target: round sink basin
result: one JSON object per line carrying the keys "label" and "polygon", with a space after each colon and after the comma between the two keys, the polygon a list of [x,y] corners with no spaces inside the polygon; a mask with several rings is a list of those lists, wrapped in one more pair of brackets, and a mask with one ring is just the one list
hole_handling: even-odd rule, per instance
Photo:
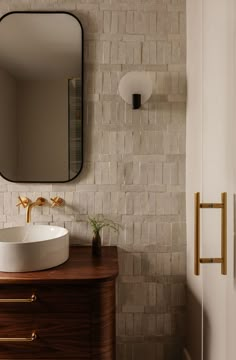
{"label": "round sink basin", "polygon": [[51,268],[59,265],[65,262],[69,257],[69,237],[68,230],[62,227],[46,225],[27,225],[25,226],[0,229],[0,271],[7,272],[23,272],[36,271]]}

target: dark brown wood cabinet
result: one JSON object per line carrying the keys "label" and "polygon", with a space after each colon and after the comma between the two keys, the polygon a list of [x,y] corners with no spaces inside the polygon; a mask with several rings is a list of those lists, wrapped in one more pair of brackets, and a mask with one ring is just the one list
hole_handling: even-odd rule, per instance
{"label": "dark brown wood cabinet", "polygon": [[[0,359],[8,360],[21,359],[40,359],[44,360],[55,359],[69,359],[85,360],[89,359],[104,360],[115,360],[115,283],[118,272],[117,247],[103,247],[102,258],[94,259],[91,255],[91,247],[70,247],[70,259],[64,264],[55,268],[43,271],[27,273],[0,273]],[[33,293],[36,297],[36,301],[22,302],[21,299],[31,299]],[[32,333],[36,334],[36,339],[30,342]]]}

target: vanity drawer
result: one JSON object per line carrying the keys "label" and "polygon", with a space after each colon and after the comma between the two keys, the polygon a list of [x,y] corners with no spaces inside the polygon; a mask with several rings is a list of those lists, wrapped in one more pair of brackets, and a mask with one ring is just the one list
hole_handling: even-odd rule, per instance
{"label": "vanity drawer", "polygon": [[[91,249],[85,248],[71,250],[72,255],[68,262],[57,269],[27,274],[14,274],[0,273],[0,360],[60,360],[64,359],[69,360],[115,360],[115,281],[117,273],[117,251],[108,248],[103,248],[103,255],[100,260],[91,258]],[[37,301],[29,301],[34,293],[37,297]],[[33,331],[37,336],[36,340],[31,338]]]}
{"label": "vanity drawer", "polygon": [[[90,297],[91,289],[92,288],[80,285],[79,286],[73,285],[55,285],[51,286],[45,285],[38,286],[24,285],[5,285],[0,287],[0,313],[41,313],[64,313],[68,312],[83,313],[89,311],[90,303]],[[32,295],[36,295],[36,300],[31,302],[30,301]],[[27,302],[23,302],[24,299]]]}
{"label": "vanity drawer", "polygon": [[[45,314],[34,318],[28,315],[9,314],[8,316],[1,316],[0,327],[0,359],[8,360],[21,359],[72,359],[83,359],[85,360],[90,358],[90,320],[88,314],[80,314],[78,318],[71,312],[66,314]],[[31,341],[23,341],[24,338],[30,338],[34,330],[37,336],[35,340]],[[14,339],[21,338],[14,342],[1,339],[6,337]]]}

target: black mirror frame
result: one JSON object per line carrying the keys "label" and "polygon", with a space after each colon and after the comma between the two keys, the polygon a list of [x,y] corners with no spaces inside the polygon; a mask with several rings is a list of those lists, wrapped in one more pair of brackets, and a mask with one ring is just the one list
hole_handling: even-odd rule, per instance
{"label": "black mirror frame", "polygon": [[[39,184],[48,183],[46,184],[53,183],[67,183],[73,181],[81,172],[83,168],[84,158],[84,153],[83,146],[84,148],[83,138],[83,134],[84,128],[83,124],[84,108],[83,102],[84,102],[84,51],[84,32],[82,24],[80,20],[73,14],[67,11],[43,11],[39,10],[41,11],[12,11],[5,14],[1,17],[0,18],[0,22],[6,17],[13,14],[66,14],[71,16],[75,18],[78,22],[81,28],[81,46],[82,50],[81,55],[81,85],[82,83],[81,90],[81,166],[78,172],[73,178],[63,181],[14,181],[5,177],[1,172],[1,168],[0,171],[0,176],[4,179],[12,183],[35,183]],[[69,107],[68,109],[68,117],[69,115]],[[68,127],[69,125],[69,120],[68,122]]]}

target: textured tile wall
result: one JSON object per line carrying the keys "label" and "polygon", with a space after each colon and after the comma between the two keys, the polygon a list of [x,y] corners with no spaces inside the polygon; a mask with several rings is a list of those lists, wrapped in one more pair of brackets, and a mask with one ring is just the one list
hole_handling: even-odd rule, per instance
{"label": "textured tile wall", "polygon": [[[92,236],[86,222],[87,214],[102,213],[123,225],[118,235],[106,229],[103,233],[104,244],[119,245],[120,274],[117,289],[117,345],[118,360],[161,360],[180,359],[184,330],[185,286],[185,107],[186,100],[185,45],[185,0],[9,0],[0,2],[0,13],[16,10],[70,10],[81,19],[85,33],[85,109],[84,122],[85,162],[83,171],[77,180],[67,184],[13,184],[0,179],[0,228],[25,224],[25,211],[15,206],[19,194],[35,199],[38,195],[48,198],[56,194],[65,199],[66,205],[64,209],[35,208],[32,213],[34,223],[50,223],[65,226],[70,230],[72,243],[89,244]],[[153,94],[151,100],[138,111],[132,111],[117,94],[118,83],[122,75],[133,70],[144,70],[150,74],[153,82]]]}

